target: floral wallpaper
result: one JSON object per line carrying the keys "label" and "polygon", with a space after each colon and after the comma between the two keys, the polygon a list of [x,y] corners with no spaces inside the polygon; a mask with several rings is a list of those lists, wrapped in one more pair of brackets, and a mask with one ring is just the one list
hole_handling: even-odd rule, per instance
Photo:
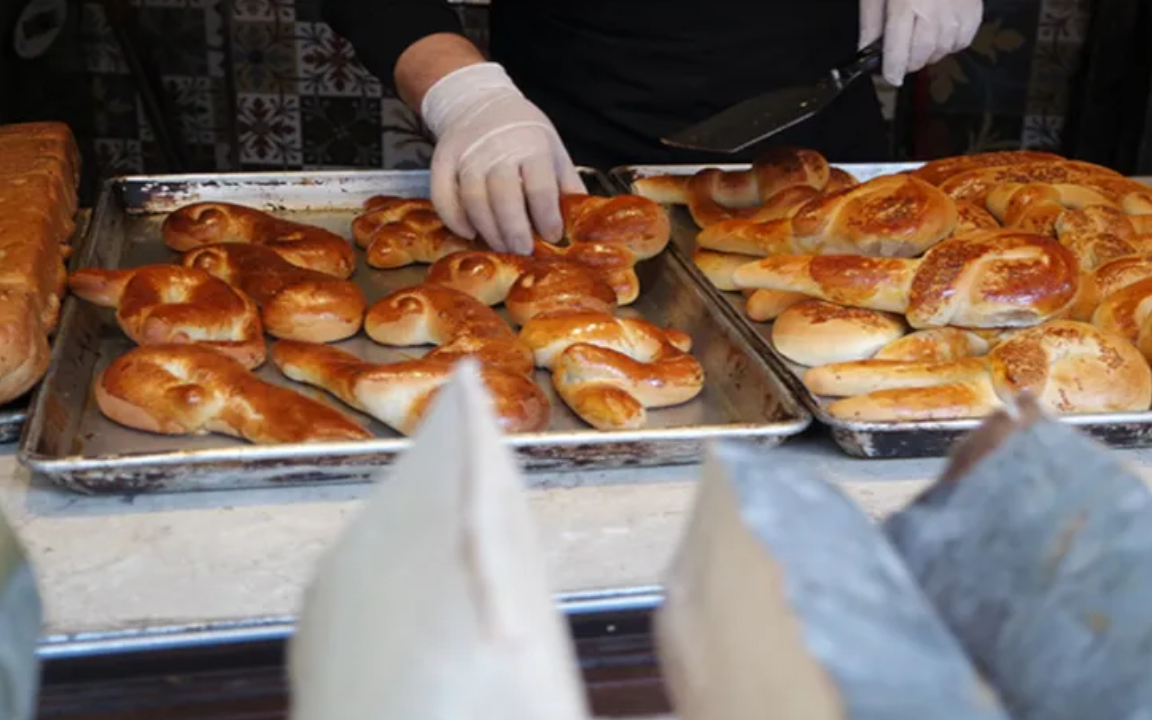
{"label": "floral wallpaper", "polygon": [[985,0],[985,21],[968,51],[951,57],[925,70],[902,96],[897,121],[905,130],[900,136],[899,154],[909,158],[929,158],[949,154],[1019,148],[1061,150],[1064,119],[1068,111],[1070,92],[1079,64],[1090,17],[1091,0]]}
{"label": "floral wallpaper", "polygon": [[[67,28],[48,54],[19,68],[23,105],[18,117],[6,116],[5,121],[51,117],[72,122],[86,156],[85,196],[90,197],[99,178],[117,174],[167,171],[168,167],[123,48],[121,33],[109,22],[106,7],[123,2],[135,13],[148,64],[157,73],[190,171],[261,170],[356,167],[421,168],[429,163],[431,147],[427,130],[401,102],[356,62],[352,48],[320,21],[317,0],[82,0],[69,15]],[[986,0],[985,22],[972,48],[927,70],[902,88],[894,105],[897,157],[915,158],[1023,146],[1059,149],[1071,82],[1078,66],[1091,0]],[[461,5],[458,9],[473,40],[486,47],[486,7]]]}

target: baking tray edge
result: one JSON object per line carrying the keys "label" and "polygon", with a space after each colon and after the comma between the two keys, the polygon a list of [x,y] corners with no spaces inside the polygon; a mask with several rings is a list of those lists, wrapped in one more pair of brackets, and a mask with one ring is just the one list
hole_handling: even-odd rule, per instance
{"label": "baking tray edge", "polygon": [[[252,445],[206,450],[164,452],[138,457],[116,455],[94,458],[47,457],[36,452],[46,430],[46,396],[38,392],[32,403],[19,446],[18,459],[25,467],[71,490],[83,493],[169,491],[253,487],[270,485],[371,481],[376,472],[411,444],[408,438],[383,438],[365,442],[315,444],[289,447]],[[533,472],[594,466],[598,469],[686,464],[698,461],[704,443],[713,438],[740,438],[773,445],[808,428],[813,417],[766,364],[765,377],[780,394],[779,399],[795,417],[767,426],[754,423],[614,432],[608,441],[586,431],[523,435],[506,440]],[[115,201],[114,194],[122,183],[143,178],[134,176],[106,180],[90,222],[74,255],[80,267],[89,264],[96,251],[96,232]],[[728,318],[712,299],[709,287],[695,280],[695,268],[673,254],[666,261],[676,263],[720,321]],[[315,179],[315,173],[248,173],[228,175],[229,182],[260,182],[262,178]],[[155,176],[162,193],[158,202],[164,205],[183,181],[219,176]],[[764,363],[764,357],[749,342],[740,324],[724,323],[734,342],[740,342],[750,361]],[[72,331],[78,300],[67,295],[61,312],[60,335]],[[233,473],[244,475],[244,481],[218,486],[203,482],[201,476],[217,477]],[[41,385],[57,378],[63,344],[53,347],[53,361]],[[602,172],[585,173],[603,193],[611,194],[613,187]],[[205,465],[194,474],[174,472],[193,456]],[[619,458],[619,462],[603,463],[605,450]],[[645,463],[645,459],[663,453],[668,459]],[[672,444],[672,451],[656,451],[660,444]],[[396,171],[364,173],[365,179]],[[553,456],[562,449],[567,457],[558,460]],[[329,173],[333,178],[347,173]]]}
{"label": "baking tray edge", "polygon": [[[946,456],[955,441],[982,424],[980,418],[908,423],[868,423],[844,421],[831,417],[751,321],[724,298],[725,293],[710,283],[680,246],[673,241],[670,249],[722,307],[722,311],[749,335],[752,345],[757,348],[782,381],[809,411],[817,422],[827,427],[835,443],[850,456],[869,459],[932,458]],[[1152,411],[1141,413],[1116,413],[1060,416],[1058,420],[1078,427],[1090,436],[1111,447],[1125,449],[1152,447]],[[664,172],[668,174],[690,174],[703,168],[714,167],[727,170],[746,170],[749,164],[701,164],[697,165],[631,165],[612,168],[606,175],[617,193],[630,193],[632,178]],[[902,172],[922,166],[922,162],[907,163],[831,163],[863,180],[887,173]],[[1133,178],[1151,185],[1151,178]]]}

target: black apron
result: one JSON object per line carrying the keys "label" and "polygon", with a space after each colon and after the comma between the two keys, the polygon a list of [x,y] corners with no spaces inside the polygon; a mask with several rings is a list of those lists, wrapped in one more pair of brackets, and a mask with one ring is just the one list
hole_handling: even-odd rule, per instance
{"label": "black apron", "polygon": [[659,143],[660,136],[682,129],[747,98],[769,90],[819,78],[831,68],[850,59],[856,51],[860,0],[583,0],[494,0],[491,7],[490,40],[492,59],[503,64],[520,89],[551,118],[577,164],[606,169],[623,164],[744,162],[768,145],[790,145],[817,149],[834,162],[886,161],[891,145],[872,84],[862,79],[821,114],[737,155],[707,154],[670,148]]}

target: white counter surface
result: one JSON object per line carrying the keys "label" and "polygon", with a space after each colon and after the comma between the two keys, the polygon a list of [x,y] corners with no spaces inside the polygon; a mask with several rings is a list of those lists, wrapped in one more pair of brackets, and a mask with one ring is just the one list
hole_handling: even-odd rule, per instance
{"label": "white counter surface", "polygon": [[[104,643],[110,635],[122,644],[192,636],[241,624],[234,631],[245,637],[257,627],[287,629],[316,557],[336,535],[367,491],[368,485],[115,497],[81,497],[30,478],[8,447],[0,457],[0,507],[17,529],[35,565],[46,607],[46,653],[76,652],[85,638]],[[635,471],[575,473],[551,477],[557,486],[530,492],[557,593],[578,593],[621,588],[650,588],[657,584],[670,557],[692,499],[696,466]],[[806,436],[788,441],[774,452],[807,454],[827,477],[839,483],[874,517],[881,517],[906,502],[941,468],[943,460],[868,461],[848,458],[821,436]],[[1126,452],[1148,472],[1152,467],[1152,451]]]}

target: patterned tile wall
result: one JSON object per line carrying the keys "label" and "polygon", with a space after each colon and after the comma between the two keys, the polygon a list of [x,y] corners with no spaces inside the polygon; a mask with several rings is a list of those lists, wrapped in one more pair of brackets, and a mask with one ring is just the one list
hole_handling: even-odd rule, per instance
{"label": "patterned tile wall", "polygon": [[[131,0],[161,82],[178,110],[178,130],[195,171],[369,167],[426,167],[431,153],[430,137],[419,121],[394,95],[356,62],[351,47],[319,20],[319,0]],[[904,130],[898,144],[899,155],[914,158],[1009,147],[1058,147],[1069,95],[1069,82],[1077,67],[1091,0],[986,0],[985,22],[972,49],[932,67],[902,91],[894,111]],[[83,0],[72,33],[57,43],[47,68],[76,68],[87,97],[69,111],[83,146],[101,175],[165,171],[164,163],[133,78],[100,0]],[[458,7],[468,32],[479,45],[486,47],[486,7]],[[41,91],[46,107],[63,101],[50,92]],[[47,109],[29,116],[61,115]]]}
{"label": "patterned tile wall", "polygon": [[985,20],[971,48],[928,68],[904,95],[898,112],[906,128],[900,153],[908,158],[926,158],[949,154],[1025,147],[1059,151],[1074,77],[1078,70],[1090,17],[1091,0],[985,0]]}

